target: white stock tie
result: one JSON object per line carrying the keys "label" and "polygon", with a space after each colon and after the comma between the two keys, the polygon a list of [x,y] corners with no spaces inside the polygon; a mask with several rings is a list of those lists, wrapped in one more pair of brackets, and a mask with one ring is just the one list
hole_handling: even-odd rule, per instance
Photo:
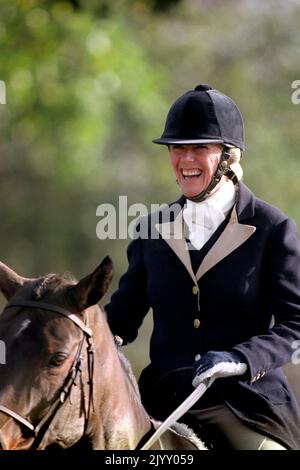
{"label": "white stock tie", "polygon": [[188,233],[187,235],[191,243],[196,249],[200,250],[219,226],[225,219],[227,214],[232,208],[235,202],[235,188],[232,182],[229,180],[224,183],[221,187],[205,200],[197,203],[187,199],[187,202],[183,210],[183,219],[188,229]]}

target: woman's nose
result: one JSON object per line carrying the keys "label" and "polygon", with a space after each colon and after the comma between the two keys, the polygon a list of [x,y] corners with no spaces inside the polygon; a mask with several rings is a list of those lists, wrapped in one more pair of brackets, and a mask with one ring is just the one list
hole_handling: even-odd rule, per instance
{"label": "woman's nose", "polygon": [[184,155],[184,159],[186,159],[188,161],[194,161],[195,157],[195,154],[193,149],[186,149],[186,151]]}

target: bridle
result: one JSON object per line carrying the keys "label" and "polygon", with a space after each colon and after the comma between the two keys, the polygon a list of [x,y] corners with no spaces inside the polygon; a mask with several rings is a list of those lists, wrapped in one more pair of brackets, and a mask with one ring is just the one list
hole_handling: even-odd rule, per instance
{"label": "bridle", "polygon": [[87,411],[85,405],[85,399],[81,400],[81,405],[83,408],[85,419],[84,431],[86,430],[91,412],[94,408],[93,396],[94,374],[94,357],[93,332],[87,325],[74,314],[73,314],[66,309],[55,305],[40,301],[20,300],[15,300],[6,305],[5,309],[17,307],[26,308],[27,307],[45,310],[57,313],[69,319],[81,330],[83,334],[78,346],[73,363],[69,371],[64,384],[58,394],[56,399],[44,417],[35,425],[15,411],[4,405],[0,404],[0,412],[5,413],[29,429],[34,434],[34,441],[29,449],[38,449],[39,445],[44,437],[50,424],[67,397],[70,396],[73,386],[77,385],[78,378],[83,389],[82,374],[82,362],[83,360],[82,351],[85,340],[87,344],[87,356],[88,376],[89,394]]}
{"label": "bridle", "polygon": [[228,165],[228,161],[230,157],[230,147],[224,145],[222,150],[221,157],[219,164],[210,182],[207,187],[198,194],[194,196],[192,196],[186,198],[194,202],[200,202],[204,200],[209,196],[211,192],[219,183],[224,175],[228,177],[235,185],[239,182],[235,174]]}

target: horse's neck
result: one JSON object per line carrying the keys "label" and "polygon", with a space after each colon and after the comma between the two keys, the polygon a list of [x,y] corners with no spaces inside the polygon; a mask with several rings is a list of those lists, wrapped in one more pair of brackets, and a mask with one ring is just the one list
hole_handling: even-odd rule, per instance
{"label": "horse's neck", "polygon": [[[99,396],[99,406],[100,410],[99,423],[101,427],[100,434],[105,441],[104,445],[106,449],[135,449],[140,440],[150,429],[151,425],[149,417],[141,403],[138,391],[135,383],[135,379],[129,372],[128,368],[120,358],[107,324],[102,317],[101,325],[98,316],[96,328],[94,328],[95,334],[96,357],[95,358],[95,389],[101,391],[101,397]],[[100,347],[96,348],[99,343]]]}

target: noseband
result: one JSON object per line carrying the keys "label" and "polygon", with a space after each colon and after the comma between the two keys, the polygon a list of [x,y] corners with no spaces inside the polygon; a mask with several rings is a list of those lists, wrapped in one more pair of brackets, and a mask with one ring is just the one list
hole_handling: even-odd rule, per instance
{"label": "noseband", "polygon": [[73,386],[76,385],[78,375],[81,380],[82,368],[82,350],[85,339],[87,343],[88,373],[89,396],[88,403],[88,410],[86,411],[84,405],[85,423],[85,429],[86,429],[92,408],[94,412],[93,395],[94,356],[94,347],[92,339],[93,333],[89,327],[74,314],[63,308],[49,303],[38,301],[20,300],[16,300],[6,305],[5,309],[17,307],[27,308],[28,307],[50,311],[61,315],[72,321],[83,333],[72,365],[67,375],[65,383],[59,393],[57,398],[51,406],[47,413],[37,425],[33,425],[29,420],[4,405],[0,404],[0,411],[10,416],[17,421],[28,428],[35,436],[31,449],[38,447],[46,433],[49,426],[59,409],[66,399],[71,393]]}

